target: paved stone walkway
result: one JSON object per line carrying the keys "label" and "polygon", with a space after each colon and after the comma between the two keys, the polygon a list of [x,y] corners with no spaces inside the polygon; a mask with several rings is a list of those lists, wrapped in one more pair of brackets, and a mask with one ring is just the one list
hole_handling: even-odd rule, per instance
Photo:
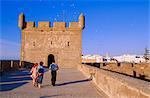
{"label": "paved stone walkway", "polygon": [[58,75],[56,85],[54,87],[50,85],[50,72],[48,71],[45,73],[43,83],[43,88],[40,89],[38,88],[33,87],[31,79],[29,73],[29,71],[25,70],[21,71],[17,71],[5,74],[0,80],[0,98],[106,98],[106,95],[101,91],[97,90],[96,86],[93,83],[93,82],[88,79],[79,71],[75,69],[61,69],[58,71]]}

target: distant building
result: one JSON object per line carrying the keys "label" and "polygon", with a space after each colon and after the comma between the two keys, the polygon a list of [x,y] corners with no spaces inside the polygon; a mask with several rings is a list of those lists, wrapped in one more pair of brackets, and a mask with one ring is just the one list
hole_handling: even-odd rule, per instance
{"label": "distant building", "polygon": [[133,55],[125,54],[121,56],[114,56],[113,58],[117,60],[119,62],[125,62],[134,63],[138,63],[145,62],[145,58],[144,60],[143,56],[139,55]]}
{"label": "distant building", "polygon": [[103,58],[103,62],[107,63],[108,62],[117,62],[111,57],[110,56],[108,52],[107,52]]}
{"label": "distant building", "polygon": [[[139,63],[146,62],[145,58],[141,55],[133,55],[125,54],[121,56],[108,57],[110,56],[105,57],[107,56],[93,55],[86,55],[82,56],[82,63],[94,63],[107,62],[105,63],[110,62],[124,62],[135,63]],[[148,62],[150,62],[149,60]]]}
{"label": "distant building", "polygon": [[82,63],[98,63],[103,62],[103,56],[97,55],[85,55],[83,56],[82,57]]}
{"label": "distant building", "polygon": [[111,62],[112,60],[112,58],[110,57],[104,57],[103,60],[103,62]]}

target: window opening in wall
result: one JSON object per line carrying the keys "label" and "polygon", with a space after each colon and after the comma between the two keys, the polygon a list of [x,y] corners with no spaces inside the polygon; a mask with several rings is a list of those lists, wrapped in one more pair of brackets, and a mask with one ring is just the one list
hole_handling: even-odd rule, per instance
{"label": "window opening in wall", "polygon": [[35,46],[35,42],[33,42],[33,46]]}
{"label": "window opening in wall", "polygon": [[120,67],[121,63],[117,63],[117,66]]}
{"label": "window opening in wall", "polygon": [[132,62],[132,67],[134,67],[134,64]]}
{"label": "window opening in wall", "polygon": [[69,41],[68,43],[68,47],[70,45]]}
{"label": "window opening in wall", "polygon": [[52,46],[52,42],[51,40],[51,44]]}

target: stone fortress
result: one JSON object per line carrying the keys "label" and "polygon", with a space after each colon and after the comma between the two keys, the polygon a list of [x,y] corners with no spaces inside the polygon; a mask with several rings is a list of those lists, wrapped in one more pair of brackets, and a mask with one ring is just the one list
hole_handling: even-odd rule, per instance
{"label": "stone fortress", "polygon": [[25,16],[22,12],[19,16],[19,20],[18,25],[21,30],[22,34],[21,51],[21,56],[20,60],[23,61],[33,63],[38,63],[41,61],[43,61],[45,66],[48,66],[53,61],[54,61],[61,67],[68,67],[66,68],[75,67],[81,63],[82,47],[82,31],[84,28],[84,15],[82,14],[80,14],[78,22],[71,22],[69,23],[69,27],[66,27],[66,23],[64,22],[54,22],[52,27],[50,22],[43,22],[45,21],[38,22],[38,27],[35,26],[35,22],[26,22],[25,20]]}
{"label": "stone fortress", "polygon": [[[35,22],[25,22],[25,16],[22,14],[20,14],[19,21],[19,26],[22,31],[22,35],[21,58],[21,62],[24,61],[33,63],[43,61],[47,67],[54,59],[61,67],[65,67],[68,69],[61,69],[59,75],[64,75],[62,77],[66,77],[68,78],[61,78],[63,84],[68,84],[67,90],[71,83],[78,84],[72,86],[66,93],[67,95],[70,94],[69,97],[73,95],[77,97],[76,95],[87,97],[84,95],[91,95],[87,98],[95,98],[97,97],[91,97],[93,90],[87,94],[87,90],[91,90],[85,80],[80,80],[80,76],[83,74],[87,77],[86,78],[94,83],[96,87],[89,86],[96,89],[95,93],[96,91],[100,94],[105,93],[106,97],[102,96],[96,98],[99,98],[150,98],[150,81],[149,83],[150,75],[150,68],[149,63],[131,63],[123,63],[117,62],[107,63],[103,62],[98,65],[93,63],[89,64],[81,64],[81,49],[82,31],[84,27],[84,17],[82,13],[79,17],[79,22],[71,22],[68,28],[65,26],[66,22],[54,22],[54,26],[50,27],[50,22],[39,22],[37,27],[35,27]],[[20,65],[20,61],[14,60],[0,60],[0,74],[5,76],[5,72],[17,70],[21,67],[25,67]],[[30,89],[28,84],[13,90],[10,88],[12,94],[15,92],[15,94],[21,94],[20,96],[23,98],[22,95],[24,93],[26,98],[27,93],[23,91],[29,89]],[[23,82],[24,77],[15,78],[12,74],[8,79],[12,81],[13,80],[21,80],[19,83]],[[57,87],[58,91],[66,91],[65,86]],[[53,95],[60,95],[61,98],[65,98],[65,94],[61,94],[57,92]],[[9,95],[7,91],[5,94],[4,92],[2,96]],[[6,83],[5,85],[8,87],[13,87]],[[84,81],[80,85],[79,80],[80,81]],[[78,67],[76,68],[67,68],[69,67]],[[51,88],[52,91],[57,89]],[[17,82],[13,82],[12,86],[13,85]],[[39,94],[41,95],[44,90]],[[82,72],[82,74],[79,75],[80,72]],[[72,80],[76,80],[73,83]],[[24,90],[20,90],[22,87]],[[17,89],[19,93],[16,93]],[[78,72],[76,69],[80,70]],[[10,79],[12,75],[13,78]],[[85,86],[80,86],[83,84]],[[68,81],[66,82],[64,83],[64,81]],[[69,74],[69,79],[68,76]]]}

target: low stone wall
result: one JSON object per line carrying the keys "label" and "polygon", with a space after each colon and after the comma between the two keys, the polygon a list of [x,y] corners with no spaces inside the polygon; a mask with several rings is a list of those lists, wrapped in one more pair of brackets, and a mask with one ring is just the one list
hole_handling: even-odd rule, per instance
{"label": "low stone wall", "polygon": [[135,77],[143,79],[148,80],[150,81],[150,64],[148,63],[141,63],[137,64],[131,63],[107,63],[106,66],[102,66],[99,68],[106,69],[112,71],[118,72],[121,73]]}
{"label": "low stone wall", "polygon": [[114,63],[85,63],[88,65],[103,69],[115,72],[122,74],[128,75],[134,77],[138,78],[143,80],[150,81],[150,63],[118,63],[112,62]]}
{"label": "low stone wall", "polygon": [[18,70],[20,67],[20,61],[18,60],[0,60],[0,74],[1,76],[3,72],[5,72],[13,70]]}
{"label": "low stone wall", "polygon": [[144,81],[138,79],[123,75],[116,73],[115,73],[101,69],[87,65],[82,64],[78,66],[78,69],[82,72],[88,77],[92,77],[94,82],[98,88],[102,90],[104,92],[110,97],[108,98],[150,98],[150,82]]}

